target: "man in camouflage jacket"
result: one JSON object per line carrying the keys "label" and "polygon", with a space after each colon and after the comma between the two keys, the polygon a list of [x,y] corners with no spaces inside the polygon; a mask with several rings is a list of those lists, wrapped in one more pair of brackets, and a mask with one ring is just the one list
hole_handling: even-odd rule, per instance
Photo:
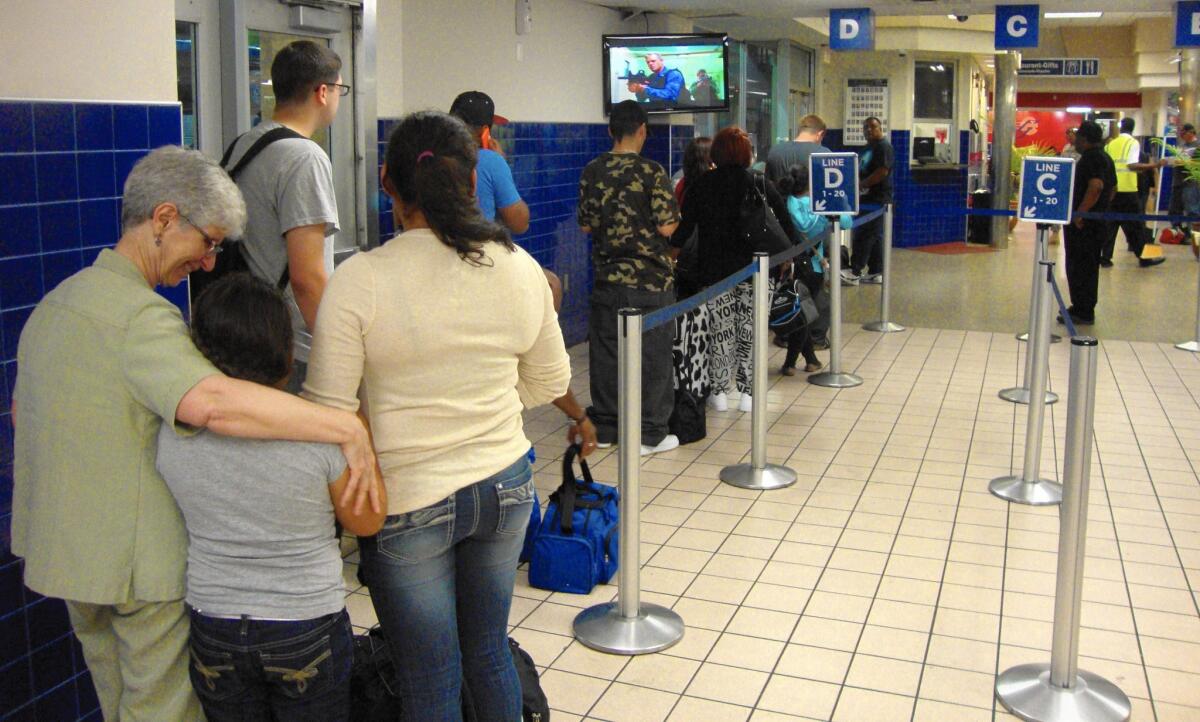
{"label": "man in camouflage jacket", "polygon": [[[617,361],[618,309],[632,307],[646,313],[674,303],[674,254],[668,240],[679,223],[679,211],[664,167],[639,155],[647,135],[647,113],[634,100],[615,104],[610,115],[609,131],[614,143],[612,151],[600,155],[585,167],[579,185],[578,224],[592,236],[594,286],[590,301],[589,336],[590,385],[593,408],[589,409],[601,447],[614,443],[617,433]],[[674,324],[665,324],[642,335],[642,440],[644,452],[663,451],[679,444],[667,429],[674,402],[672,356]]]}

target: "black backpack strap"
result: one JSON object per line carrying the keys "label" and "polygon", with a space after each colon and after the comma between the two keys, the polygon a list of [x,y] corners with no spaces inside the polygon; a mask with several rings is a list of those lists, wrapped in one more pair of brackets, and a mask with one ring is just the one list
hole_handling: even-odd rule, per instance
{"label": "black backpack strap", "polygon": [[[239,136],[226,150],[220,162],[221,167],[226,169],[229,176],[236,182],[237,178],[247,165],[257,157],[266,147],[279,140],[291,138],[309,140],[305,136],[285,126],[280,126],[265,133],[252,144],[232,168],[228,165],[238,141],[244,136]],[[290,267],[286,263],[276,285],[279,290],[284,290],[290,281]]]}
{"label": "black backpack strap", "polygon": [[255,141],[232,168],[228,167],[234,148],[241,136],[227,149],[221,161],[221,166],[226,169],[231,178],[236,181],[238,176],[251,161],[268,146],[279,140],[290,138],[308,140],[305,136],[285,126],[281,126],[265,133]]}

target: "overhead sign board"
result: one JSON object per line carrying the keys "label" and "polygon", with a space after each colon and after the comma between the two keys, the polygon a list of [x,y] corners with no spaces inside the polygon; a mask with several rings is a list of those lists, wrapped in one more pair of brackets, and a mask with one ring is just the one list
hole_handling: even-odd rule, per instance
{"label": "overhead sign board", "polygon": [[813,212],[818,215],[858,214],[859,210],[858,181],[859,157],[857,153],[815,153],[809,156],[809,174]]}
{"label": "overhead sign board", "polygon": [[873,11],[869,8],[854,8],[850,9],[830,9],[830,49],[839,51],[854,50],[860,51],[874,49],[874,34]]}
{"label": "overhead sign board", "polygon": [[1176,20],[1175,47],[1195,47],[1200,46],[1200,1],[1189,1],[1176,2]]}
{"label": "overhead sign board", "polygon": [[1005,49],[1038,48],[1040,5],[996,5],[995,10],[995,38],[994,45],[997,50]]}
{"label": "overhead sign board", "polygon": [[1099,77],[1099,59],[1095,58],[1023,58],[1017,74],[1021,76],[1090,77]]}
{"label": "overhead sign board", "polygon": [[1047,224],[1064,225],[1070,223],[1073,200],[1073,188],[1075,159],[1060,157],[1027,157],[1023,159],[1020,182],[1021,189],[1018,216],[1020,220]]}

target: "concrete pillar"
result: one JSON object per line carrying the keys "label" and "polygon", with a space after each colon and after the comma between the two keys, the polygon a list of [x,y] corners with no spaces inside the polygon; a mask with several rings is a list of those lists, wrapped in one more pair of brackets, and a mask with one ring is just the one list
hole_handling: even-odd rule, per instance
{"label": "concrete pillar", "polygon": [[[1017,80],[1017,71],[1020,65],[1020,52],[1011,51],[996,53],[995,60],[994,124],[991,161],[994,174],[993,209],[1008,209],[1013,186],[1010,176],[1011,151],[1015,138],[1015,123]],[[1009,218],[1005,216],[992,217],[990,246],[997,249],[1007,248]]]}
{"label": "concrete pillar", "polygon": [[1200,48],[1187,48],[1182,50],[1182,60],[1179,65],[1180,71],[1180,123],[1200,123]]}

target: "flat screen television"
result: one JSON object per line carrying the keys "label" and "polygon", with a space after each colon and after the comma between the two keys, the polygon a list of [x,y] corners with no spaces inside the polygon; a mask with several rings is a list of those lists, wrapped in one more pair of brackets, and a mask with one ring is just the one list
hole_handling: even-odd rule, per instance
{"label": "flat screen television", "polygon": [[728,36],[720,33],[707,34],[639,35],[606,35],[602,37],[605,113],[609,113],[614,103],[635,99],[651,113],[702,112],[728,111],[729,107],[728,76]]}

